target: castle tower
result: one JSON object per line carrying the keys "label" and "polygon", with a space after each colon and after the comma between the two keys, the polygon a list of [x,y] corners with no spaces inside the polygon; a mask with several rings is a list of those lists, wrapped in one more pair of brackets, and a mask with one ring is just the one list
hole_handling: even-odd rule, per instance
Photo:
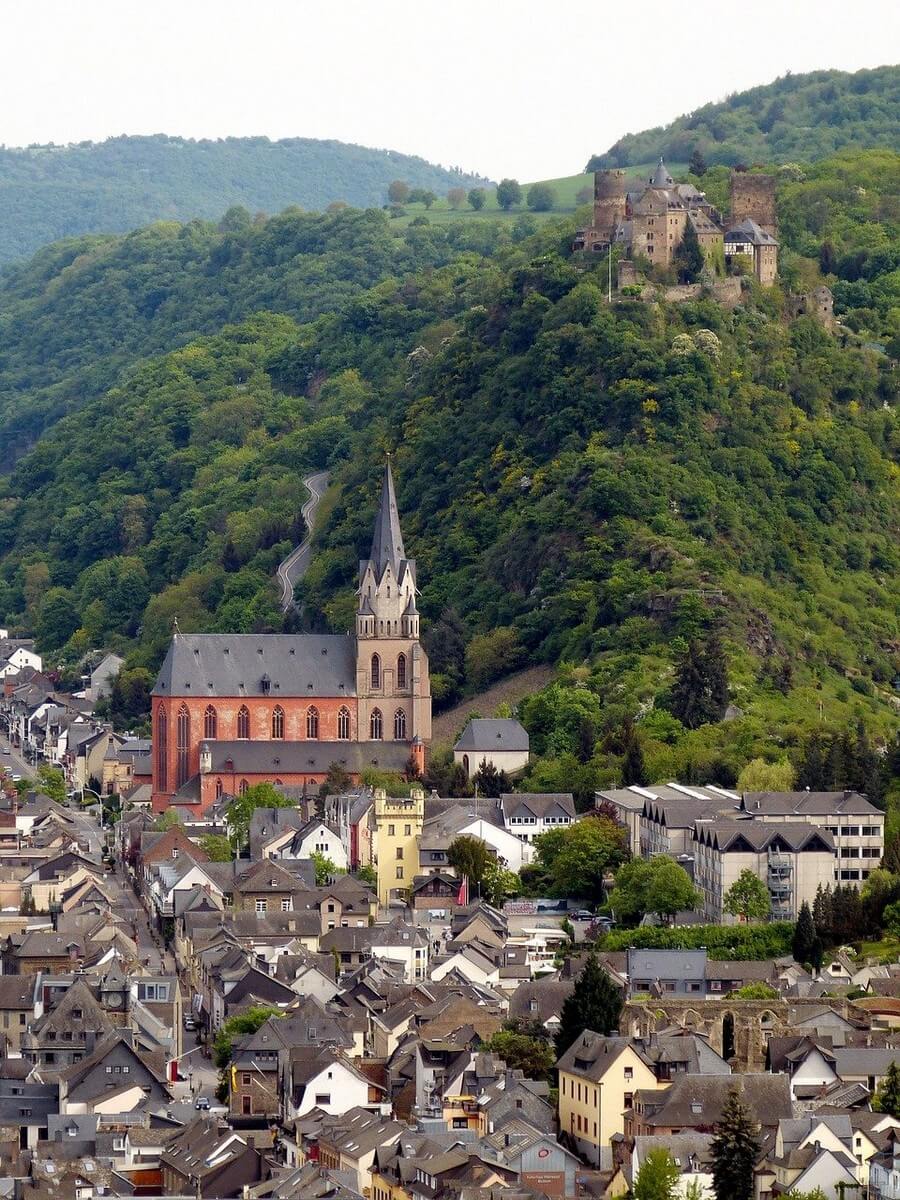
{"label": "castle tower", "polygon": [[626,212],[626,189],[625,172],[621,169],[596,171],[594,179],[594,216],[593,221],[594,229],[602,240],[610,241],[618,224],[625,220]]}
{"label": "castle tower", "polygon": [[409,799],[388,797],[385,791],[378,789],[375,793],[375,815],[377,834],[377,888],[379,905],[386,906],[391,899],[407,899],[414,879],[418,873],[419,843],[424,821],[424,790],[413,787]]}
{"label": "castle tower", "polygon": [[730,175],[731,225],[737,225],[750,218],[766,233],[777,239],[776,188],[777,181],[775,176],[733,170]]}
{"label": "castle tower", "polygon": [[400,525],[390,461],[385,468],[369,558],[360,562],[356,623],[358,720],[359,740],[392,740],[420,746],[431,738],[431,700],[428,658],[419,640],[415,560],[407,559]]}

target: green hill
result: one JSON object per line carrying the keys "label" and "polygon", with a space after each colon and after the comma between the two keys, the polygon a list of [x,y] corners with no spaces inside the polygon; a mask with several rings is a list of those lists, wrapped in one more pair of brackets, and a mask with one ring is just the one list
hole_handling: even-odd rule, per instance
{"label": "green hill", "polygon": [[114,137],[102,143],[0,149],[0,263],[26,257],[47,243],[74,235],[125,231],[159,220],[220,217],[231,205],[274,214],[291,205],[320,210],[339,200],[356,207],[381,206],[386,202],[388,185],[397,177],[442,196],[451,187],[485,182],[462,172],[445,169],[415,157],[331,141],[297,138],[272,141],[264,137],[192,140],[161,135],[150,137]]}
{"label": "green hill", "polygon": [[[73,666],[88,647],[112,646],[128,654],[133,718],[177,616],[184,631],[282,629],[273,568],[297,536],[304,470],[327,466],[334,472],[314,560],[303,589],[309,623],[337,631],[352,625],[354,570],[369,533],[382,450],[392,448],[407,541],[419,560],[422,611],[438,700],[446,704],[530,663],[559,664],[558,681],[524,705],[536,757],[529,784],[580,792],[621,777],[623,728],[636,715],[650,777],[732,780],[748,758],[797,753],[811,730],[842,730],[860,720],[874,740],[896,731],[895,684],[900,670],[897,362],[900,357],[895,154],[871,152],[817,165],[815,178],[784,185],[787,269],[818,273],[816,254],[869,289],[839,301],[843,321],[858,313],[861,335],[829,336],[811,318],[784,321],[779,289],[753,294],[733,314],[704,299],[684,305],[605,304],[605,263],[571,258],[572,219],[550,221],[525,238],[495,219],[401,228],[384,213],[292,214],[229,231],[194,223],[46,251],[10,276],[0,302],[0,379],[20,419],[62,399],[73,408],[42,433],[0,491],[0,608],[5,624],[34,630],[52,661]],[[708,643],[728,666],[728,690],[697,718],[686,715],[674,682],[679,663]],[[862,344],[872,324],[885,334],[886,355]],[[859,218],[857,178],[865,178],[865,222]],[[63,328],[42,358],[42,341]]]}
{"label": "green hill", "polygon": [[772,83],[733,94],[722,102],[708,104],[661,127],[621,137],[606,153],[592,156],[586,170],[629,166],[657,160],[660,155],[671,161],[688,161],[696,150],[710,164],[807,162],[823,158],[842,148],[897,147],[900,143],[900,66],[888,66],[852,73],[830,70],[781,77]]}

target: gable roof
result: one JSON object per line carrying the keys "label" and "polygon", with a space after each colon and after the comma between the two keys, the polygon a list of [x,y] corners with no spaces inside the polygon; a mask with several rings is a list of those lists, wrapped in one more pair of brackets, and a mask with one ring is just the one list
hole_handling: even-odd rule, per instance
{"label": "gable roof", "polygon": [[500,804],[505,816],[509,816],[521,807],[526,807],[539,819],[555,808],[561,809],[565,814],[574,820],[575,812],[573,793],[505,793],[500,796]]}
{"label": "gable roof", "polygon": [[468,723],[454,746],[454,750],[482,752],[496,751],[513,752],[529,752],[529,735],[519,721],[511,718],[475,718]]}
{"label": "gable roof", "polygon": [[[179,634],[171,641],[153,689],[153,695],[202,698],[268,696],[274,704],[279,697],[334,697],[356,695],[355,640],[347,635],[283,634]],[[268,677],[268,690],[264,689],[263,678]]]}

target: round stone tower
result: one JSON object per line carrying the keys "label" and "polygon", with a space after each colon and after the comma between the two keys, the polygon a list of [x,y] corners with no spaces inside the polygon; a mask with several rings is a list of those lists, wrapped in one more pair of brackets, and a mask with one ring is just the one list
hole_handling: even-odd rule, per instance
{"label": "round stone tower", "polygon": [[594,228],[606,238],[611,238],[617,224],[625,219],[626,209],[626,191],[625,172],[620,169],[595,171],[594,192]]}

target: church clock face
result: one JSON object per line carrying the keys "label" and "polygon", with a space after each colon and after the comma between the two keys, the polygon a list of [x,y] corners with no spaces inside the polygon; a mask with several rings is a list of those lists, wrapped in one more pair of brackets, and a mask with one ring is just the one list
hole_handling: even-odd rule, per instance
{"label": "church clock face", "polygon": [[108,1005],[112,1008],[120,1008],[122,1005],[123,997],[119,994],[110,994],[108,997]]}

